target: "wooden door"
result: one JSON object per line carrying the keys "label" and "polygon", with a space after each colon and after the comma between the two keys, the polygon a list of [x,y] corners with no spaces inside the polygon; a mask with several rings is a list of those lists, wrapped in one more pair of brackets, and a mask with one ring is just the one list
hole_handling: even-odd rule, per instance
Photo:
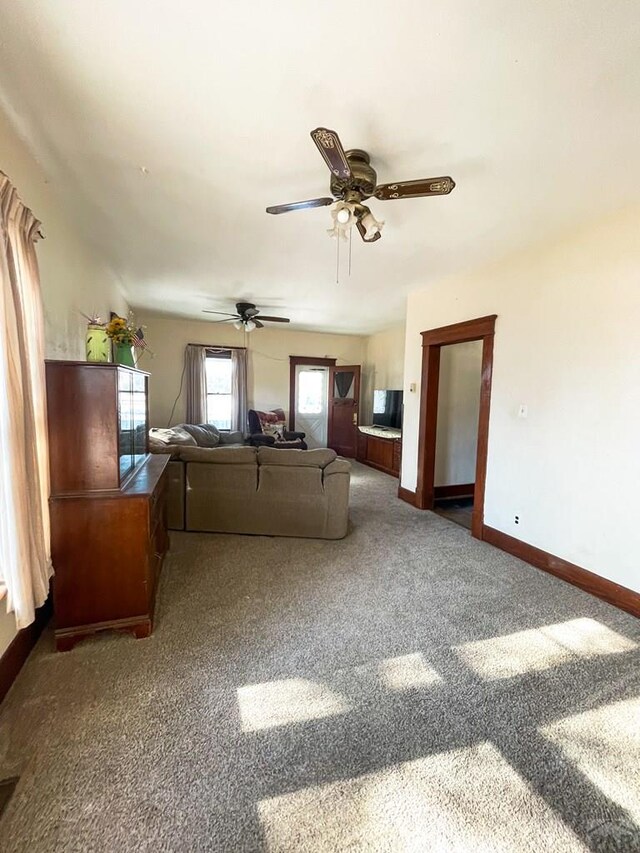
{"label": "wooden door", "polygon": [[360,376],[360,365],[349,365],[347,366],[331,366],[329,374],[329,393],[328,446],[336,451],[339,455],[351,458],[356,457],[358,415],[359,411]]}

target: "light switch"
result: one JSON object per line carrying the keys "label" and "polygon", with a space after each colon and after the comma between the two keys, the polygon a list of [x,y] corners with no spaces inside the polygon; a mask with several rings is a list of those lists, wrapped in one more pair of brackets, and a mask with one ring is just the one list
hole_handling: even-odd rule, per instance
{"label": "light switch", "polygon": [[518,411],[518,417],[521,418],[527,418],[528,416],[528,406],[525,404],[520,404]]}
{"label": "light switch", "polygon": [[409,386],[409,391],[413,393],[417,392],[416,391],[416,388],[417,386],[415,382],[411,382]]}

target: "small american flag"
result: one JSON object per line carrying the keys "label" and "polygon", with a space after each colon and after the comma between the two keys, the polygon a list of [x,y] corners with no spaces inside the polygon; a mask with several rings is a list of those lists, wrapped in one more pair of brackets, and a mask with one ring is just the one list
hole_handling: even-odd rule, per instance
{"label": "small american flag", "polygon": [[132,343],[134,347],[143,350],[147,350],[153,357],[153,353],[144,338],[143,328],[138,328],[134,333],[132,339]]}
{"label": "small american flag", "polygon": [[148,348],[146,341],[144,340],[144,336],[142,328],[138,328],[134,333],[132,338],[132,342],[135,347],[143,349]]}

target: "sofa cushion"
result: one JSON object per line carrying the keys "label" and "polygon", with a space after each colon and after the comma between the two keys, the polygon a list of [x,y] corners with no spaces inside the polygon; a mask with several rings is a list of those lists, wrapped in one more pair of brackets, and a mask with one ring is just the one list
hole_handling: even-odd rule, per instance
{"label": "sofa cushion", "polygon": [[281,465],[293,467],[309,467],[324,468],[338,457],[335,451],[327,448],[307,450],[293,449],[279,449],[268,447],[258,447],[258,465]]}
{"label": "sofa cushion", "polygon": [[232,431],[228,432],[219,432],[219,446],[234,445],[244,445],[244,436],[242,432],[238,431]]}
{"label": "sofa cushion", "polygon": [[247,464],[251,463],[256,464],[256,448],[249,446],[227,446],[225,447],[214,447],[210,448],[196,447],[185,447],[180,449],[180,459],[185,462],[205,462],[215,464]]}
{"label": "sofa cushion", "polygon": [[149,444],[154,446],[165,445],[175,445],[196,446],[196,440],[187,431],[178,426],[170,428],[151,428],[149,431]]}
{"label": "sofa cushion", "polygon": [[201,424],[197,425],[191,424],[179,424],[180,428],[184,430],[194,438],[198,447],[207,448],[216,447],[220,441],[220,434],[218,428],[211,424]]}

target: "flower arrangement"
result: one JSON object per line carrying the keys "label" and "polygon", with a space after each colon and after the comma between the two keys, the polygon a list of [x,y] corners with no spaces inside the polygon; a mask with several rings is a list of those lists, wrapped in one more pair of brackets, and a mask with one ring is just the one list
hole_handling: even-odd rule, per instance
{"label": "flower arrangement", "polygon": [[115,344],[123,344],[131,346],[136,345],[136,340],[138,337],[136,328],[131,313],[127,319],[114,314],[106,326],[106,332],[109,338],[113,340]]}

